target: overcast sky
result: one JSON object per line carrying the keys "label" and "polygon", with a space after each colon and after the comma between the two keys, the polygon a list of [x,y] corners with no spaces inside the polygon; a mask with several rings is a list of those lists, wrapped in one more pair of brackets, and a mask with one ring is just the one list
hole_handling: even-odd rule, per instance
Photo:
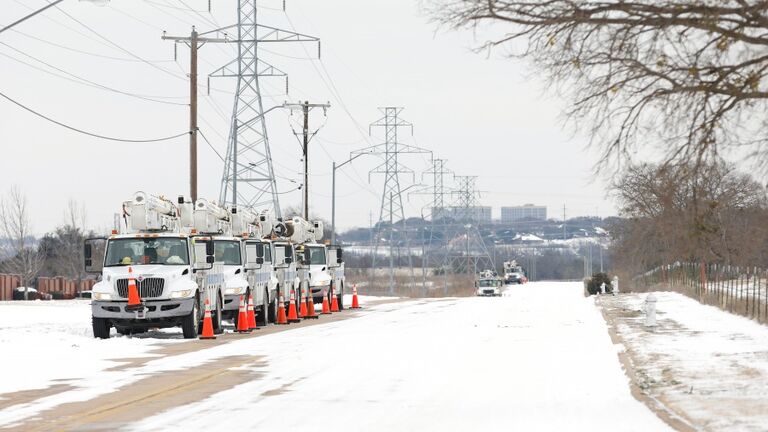
{"label": "overcast sky", "polygon": [[[260,1],[260,22],[321,37],[322,60],[306,60],[317,53],[315,45],[275,44],[262,51],[264,60],[289,73],[290,95],[282,94],[286,83],[278,79],[264,80],[265,107],[300,100],[332,103],[326,117],[319,111],[313,113],[312,128],[322,127],[310,146],[312,211],[330,220],[331,160],[345,161],[351,151],[384,141],[380,130],[369,138],[367,125],[380,117],[378,106],[404,106],[402,117],[415,125],[413,138],[403,129],[404,142],[430,149],[458,175],[477,175],[482,204],[493,206],[497,218],[501,206],[531,203],[548,206],[550,217],[561,218],[564,204],[569,216],[616,214],[613,204],[605,198],[604,181],[591,179],[595,153],[585,150],[585,139],[564,130],[559,116],[564,103],[543,90],[543,86],[521,62],[471,52],[480,42],[473,34],[439,31],[419,10],[416,0],[287,0],[287,13],[281,12],[282,0]],[[188,129],[188,49],[180,45],[175,63],[173,43],[160,39],[163,29],[172,35],[188,35],[193,24],[202,32],[236,22],[235,0],[214,0],[212,14],[207,11],[208,0],[113,0],[101,6],[84,1],[64,0],[60,10],[52,8],[0,36],[0,92],[59,121],[103,135],[132,139],[152,138],[177,134]],[[139,190],[173,197],[188,193],[188,142],[186,137],[156,144],[123,144],[93,138],[63,129],[0,99],[0,188],[4,194],[15,183],[28,195],[35,234],[43,234],[62,222],[67,201],[72,198],[86,205],[91,226],[108,229],[120,203]],[[369,224],[370,215],[377,219],[383,185],[382,175],[368,179],[368,172],[382,161],[365,155],[339,171],[337,191],[337,223],[340,229]],[[300,131],[299,116],[276,110],[268,116],[268,129],[283,207],[300,204],[300,191],[294,191],[301,178],[300,148],[290,126]],[[227,78],[212,80],[210,96],[201,88],[200,127],[218,153],[224,154],[235,81]],[[218,198],[223,163],[201,139],[199,186],[201,197]],[[205,87],[208,74],[234,57],[234,46],[205,45],[200,52],[200,83]],[[46,4],[44,0],[5,0],[0,25],[6,24]],[[401,161],[416,172],[417,183],[429,165],[429,155],[404,156]],[[406,216],[419,216],[432,197],[411,194],[406,202]],[[404,175],[400,184],[406,188],[414,179]]]}

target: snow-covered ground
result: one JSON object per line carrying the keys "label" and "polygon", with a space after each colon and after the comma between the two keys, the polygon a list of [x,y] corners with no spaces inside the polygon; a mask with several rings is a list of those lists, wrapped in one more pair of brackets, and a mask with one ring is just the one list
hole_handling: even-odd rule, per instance
{"label": "snow-covered ground", "polygon": [[625,294],[601,297],[599,301],[615,324],[618,335],[623,340],[637,375],[638,384],[646,393],[695,426],[704,430],[768,431],[768,328],[749,320],[700,303],[681,294],[669,292],[657,292],[657,327],[653,332],[643,326],[645,317],[643,306],[647,294]]}
{"label": "snow-covered ground", "polygon": [[[46,388],[54,384],[69,383],[100,376],[101,371],[124,364],[126,358],[153,357],[152,351],[163,346],[185,342],[179,328],[164,329],[130,337],[119,336],[113,328],[110,340],[95,340],[92,333],[90,300],[63,300],[59,301],[12,301],[0,302],[0,347],[4,347],[0,359],[0,370],[6,372],[0,382],[0,401],[7,397],[3,394],[21,391]],[[384,300],[393,300],[397,298],[358,296],[361,305]],[[351,295],[345,295],[345,304],[351,304]],[[20,373],[12,373],[16,369]]]}
{"label": "snow-covered ground", "polygon": [[[87,302],[45,303],[23,306],[0,304],[0,316],[25,315],[33,309],[62,309],[51,314],[42,335],[34,329],[35,320],[28,321],[29,329],[4,317],[0,320],[6,353],[28,343],[22,339],[46,343],[61,338],[65,341],[52,347],[38,346],[36,353],[52,371],[50,375],[67,376],[71,389],[0,410],[0,426],[16,425],[22,427],[36,415],[55,417],[55,408],[72,401],[90,401],[90,409],[98,410],[99,396],[136,389],[130,384],[169,373],[180,377],[181,370],[213,368],[217,361],[245,355],[260,359],[249,366],[234,369],[243,376],[241,383],[191,403],[184,403],[146,418],[134,411],[131,422],[109,426],[138,430],[202,430],[253,429],[382,431],[401,430],[521,430],[657,431],[669,428],[644,405],[632,397],[602,316],[591,299],[583,298],[581,283],[533,283],[509,288],[504,297],[414,300],[376,304],[363,302],[365,308],[346,320],[328,322],[254,337],[233,337],[231,342],[212,345],[196,342],[200,348],[154,358],[135,366],[109,369],[110,359],[127,357],[130,347],[143,356],[157,344],[190,343],[174,339],[140,338],[97,341],[89,338]],[[86,365],[76,375],[60,364],[62,357]],[[0,367],[8,371],[9,360],[0,355]],[[16,381],[15,389],[31,388]]]}

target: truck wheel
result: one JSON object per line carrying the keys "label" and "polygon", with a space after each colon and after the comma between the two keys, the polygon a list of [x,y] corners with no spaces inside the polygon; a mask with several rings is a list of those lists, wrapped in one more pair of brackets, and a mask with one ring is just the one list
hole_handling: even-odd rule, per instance
{"label": "truck wheel", "polygon": [[212,320],[213,322],[214,334],[223,334],[224,330],[222,322],[223,318],[222,316],[223,314],[222,307],[223,307],[221,298],[219,295],[217,298],[217,304],[215,309],[213,312]]}
{"label": "truck wheel", "polygon": [[261,310],[257,313],[256,320],[257,326],[263,327],[267,325],[269,321],[268,318],[269,309],[270,305],[268,292],[266,288],[265,288],[262,302],[261,306]]}
{"label": "truck wheel", "polygon": [[192,311],[186,316],[182,318],[182,326],[181,324],[184,339],[190,339],[197,338],[199,329],[201,328],[200,323],[200,313],[199,300],[196,298],[193,304]]}
{"label": "truck wheel", "polygon": [[278,307],[278,296],[276,293],[275,297],[269,306],[268,317],[268,322],[273,323],[277,322],[276,321],[276,314]]}
{"label": "truck wheel", "polygon": [[95,338],[104,339],[110,339],[110,325],[107,319],[101,318],[92,317],[92,323],[93,333]]}
{"label": "truck wheel", "polygon": [[338,305],[340,310],[344,310],[343,300],[343,296],[344,286],[342,282],[341,287],[339,294],[337,295],[337,299]]}

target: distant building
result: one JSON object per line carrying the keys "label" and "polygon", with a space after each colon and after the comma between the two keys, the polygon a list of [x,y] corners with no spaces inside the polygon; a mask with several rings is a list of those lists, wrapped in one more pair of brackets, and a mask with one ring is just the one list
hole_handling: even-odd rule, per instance
{"label": "distant building", "polygon": [[432,216],[433,220],[437,220],[447,218],[457,221],[471,221],[483,224],[490,224],[492,221],[492,208],[489,206],[475,206],[467,208],[461,207],[432,208]]}
{"label": "distant building", "polygon": [[502,207],[501,210],[501,223],[509,223],[521,220],[547,220],[547,210],[546,206],[536,206],[532,204],[526,204],[522,206]]}

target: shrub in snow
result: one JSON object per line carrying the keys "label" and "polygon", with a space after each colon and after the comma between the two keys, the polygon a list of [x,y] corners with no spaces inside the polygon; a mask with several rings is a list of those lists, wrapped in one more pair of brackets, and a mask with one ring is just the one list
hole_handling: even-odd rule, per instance
{"label": "shrub in snow", "polygon": [[601,290],[601,285],[605,282],[605,293],[611,293],[613,288],[611,283],[611,279],[608,274],[604,273],[594,273],[587,283],[587,289],[590,295],[600,294]]}

